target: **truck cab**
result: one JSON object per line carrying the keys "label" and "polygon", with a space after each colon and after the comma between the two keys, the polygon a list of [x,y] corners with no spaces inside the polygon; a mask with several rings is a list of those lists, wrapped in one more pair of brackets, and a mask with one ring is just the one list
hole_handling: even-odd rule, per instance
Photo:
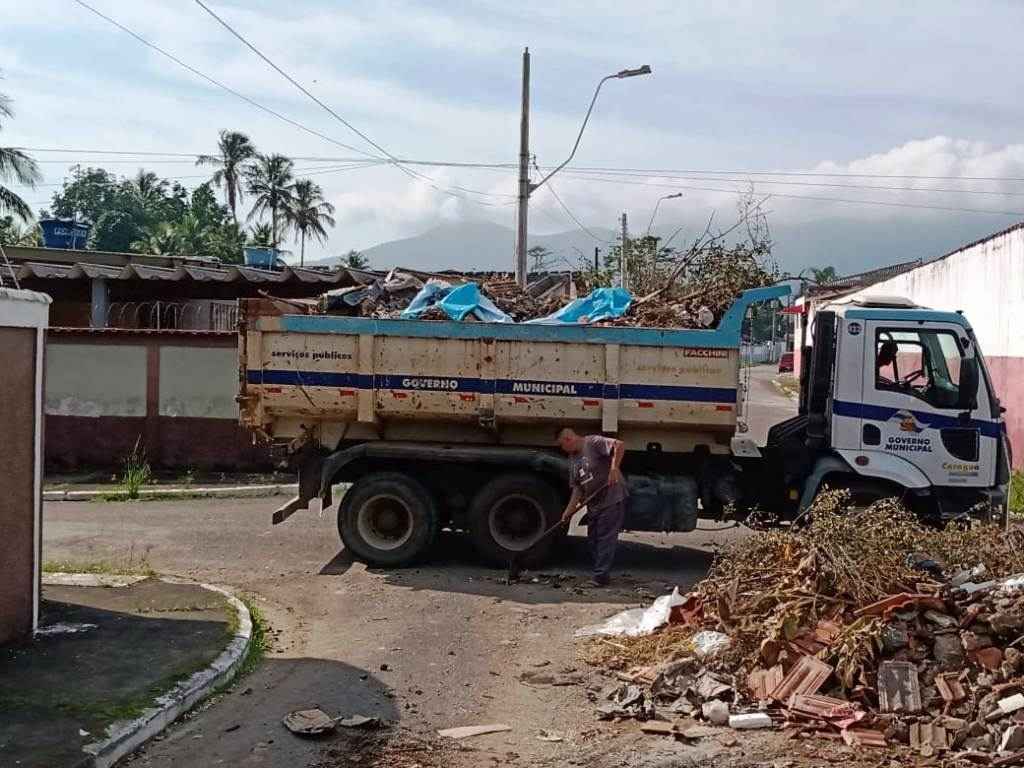
{"label": "truck cab", "polygon": [[[815,314],[812,346],[804,351],[809,364],[802,372],[799,416],[773,428],[768,442],[786,456],[790,501],[799,500],[799,510],[806,509],[822,488],[846,488],[863,500],[897,495],[922,516],[942,522],[976,513],[1005,515],[1009,474],[1009,447],[1003,423],[1003,410],[992,388],[981,351],[968,321],[961,313],[934,311],[900,298],[875,298],[834,303]],[[794,441],[802,444],[802,451],[794,451]]]}

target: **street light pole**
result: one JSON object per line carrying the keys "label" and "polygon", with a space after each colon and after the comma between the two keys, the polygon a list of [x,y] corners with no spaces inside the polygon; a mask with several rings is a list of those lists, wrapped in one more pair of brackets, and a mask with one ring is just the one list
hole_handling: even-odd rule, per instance
{"label": "street light pole", "polygon": [[529,196],[531,192],[529,172],[529,100],[530,78],[530,57],[528,47],[523,51],[519,170],[519,179],[516,246],[515,278],[518,285],[525,290],[527,283],[527,255],[528,209]]}
{"label": "street light pole", "polygon": [[663,196],[658,199],[655,206],[645,233],[645,237],[650,236],[651,229],[657,212],[661,202],[665,200],[680,198],[684,195],[680,192]]}
{"label": "street light pole", "polygon": [[523,54],[519,173],[519,184],[515,265],[516,281],[521,288],[526,288],[527,268],[526,260],[527,250],[529,196],[569,163],[574,157],[602,86],[608,79],[622,79],[651,74],[651,68],[648,64],[635,69],[628,69],[606,76],[599,81],[570,154],[568,158],[546,175],[536,184],[531,183],[529,177],[529,52],[527,47]]}

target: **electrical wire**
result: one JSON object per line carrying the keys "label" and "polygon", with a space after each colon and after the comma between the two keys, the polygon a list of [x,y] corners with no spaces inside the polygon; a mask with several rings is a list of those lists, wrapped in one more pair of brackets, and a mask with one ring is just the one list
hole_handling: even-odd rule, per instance
{"label": "electrical wire", "polygon": [[[424,181],[437,191],[457,197],[461,196],[452,189],[467,193],[483,196],[495,196],[488,192],[461,187],[442,188],[430,177],[405,167],[398,158],[357,128],[328,105],[313,94],[279,66],[217,14],[201,0],[194,0],[194,2],[262,60],[301,92],[338,121],[392,161],[393,165],[407,175]],[[476,199],[478,205],[494,205]]]}
{"label": "electrical wire", "polygon": [[568,170],[581,171],[610,172],[626,172],[657,175],[673,174],[730,175],[802,176],[823,177],[878,178],[931,180],[998,181],[1007,181],[1024,182],[1024,177],[1008,176],[953,176],[902,174],[883,174],[836,172],[790,171],[715,170],[679,169],[656,169],[570,166]]}
{"label": "electrical wire", "polygon": [[[547,187],[551,194],[567,215],[578,228],[597,242],[606,245],[613,241],[600,238],[579,221],[579,220],[572,212],[557,193],[549,180]],[[540,173],[540,169],[537,165],[535,158],[533,164],[535,169]]]}
{"label": "electrical wire", "polygon": [[82,0],[73,0],[78,4],[150,48],[156,51],[188,71],[259,109],[283,121],[308,133],[336,145],[369,157],[375,156],[360,149],[344,143],[308,127],[250,98],[195,68],[157,45],[147,40],[137,33]]}

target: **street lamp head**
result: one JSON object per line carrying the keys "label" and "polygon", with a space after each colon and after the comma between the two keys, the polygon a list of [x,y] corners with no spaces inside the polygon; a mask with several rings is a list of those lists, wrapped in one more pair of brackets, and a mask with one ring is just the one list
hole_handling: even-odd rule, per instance
{"label": "street lamp head", "polygon": [[644,65],[635,69],[624,69],[613,76],[620,79],[638,76],[651,74],[653,69],[648,65]]}
{"label": "street lamp head", "polygon": [[665,199],[674,199],[683,197],[683,193],[679,192],[680,193],[671,194],[666,196]]}

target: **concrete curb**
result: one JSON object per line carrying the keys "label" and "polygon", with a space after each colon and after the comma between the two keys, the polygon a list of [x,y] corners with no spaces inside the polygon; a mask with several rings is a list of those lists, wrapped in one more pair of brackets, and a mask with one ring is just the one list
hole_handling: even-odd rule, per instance
{"label": "concrete curb", "polygon": [[54,586],[76,586],[117,588],[126,587],[152,577],[143,575],[98,574],[88,573],[55,572],[43,572],[41,579],[43,585]]}
{"label": "concrete curb", "polygon": [[798,401],[799,397],[798,393],[789,392],[776,378],[772,378],[772,383],[775,389],[783,396],[794,402]]}
{"label": "concrete curb", "polygon": [[[191,488],[141,489],[137,501],[154,497],[158,500],[168,497],[187,499],[196,498],[255,498],[282,495],[293,495],[297,493],[297,484],[276,484],[278,485],[222,486]],[[88,501],[99,498],[118,497],[123,495],[115,489],[109,490],[51,490],[43,492],[43,501]]]}
{"label": "concrete curb", "polygon": [[[117,722],[108,727],[106,740],[87,744],[82,750],[90,757],[94,768],[108,768],[155,736],[209,695],[218,687],[229,682],[237,673],[247,653],[252,638],[252,618],[246,606],[227,590],[216,586],[199,583],[202,588],[223,594],[235,610],[238,618],[238,628],[231,642],[209,667],[196,673],[156,700],[155,705],[134,720]],[[188,580],[162,577],[163,582],[195,584]]]}

